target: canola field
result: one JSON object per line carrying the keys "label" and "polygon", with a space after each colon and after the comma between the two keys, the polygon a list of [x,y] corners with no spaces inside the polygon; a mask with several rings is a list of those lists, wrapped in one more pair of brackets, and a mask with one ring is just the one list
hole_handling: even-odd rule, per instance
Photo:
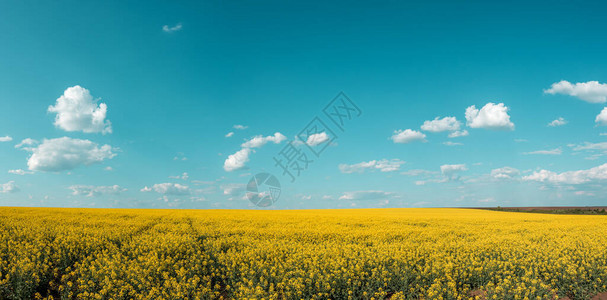
{"label": "canola field", "polygon": [[607,216],[530,214],[466,209],[368,209],[346,210],[256,211],[236,210],[154,210],[15,208],[0,208],[0,299],[348,299],[568,299],[589,299],[607,289]]}

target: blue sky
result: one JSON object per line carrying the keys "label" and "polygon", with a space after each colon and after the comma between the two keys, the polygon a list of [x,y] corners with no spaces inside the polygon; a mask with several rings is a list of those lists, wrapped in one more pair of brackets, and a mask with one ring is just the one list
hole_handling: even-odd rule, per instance
{"label": "blue sky", "polygon": [[[146,208],[257,208],[246,197],[245,186],[254,174],[268,172],[280,179],[282,193],[271,209],[303,208],[567,205],[604,205],[607,143],[607,72],[604,2],[589,2],[405,2],[387,1],[368,3],[309,1],[302,3],[279,1],[197,2],[74,1],[2,1],[0,9],[0,205],[21,206],[133,207]],[[294,139],[315,117],[324,118],[323,109],[342,91],[362,111],[341,130],[331,127],[338,139],[327,142],[321,132],[306,141]],[[292,182],[273,161],[290,140],[299,151],[324,148],[319,158],[308,152],[313,162]]]}

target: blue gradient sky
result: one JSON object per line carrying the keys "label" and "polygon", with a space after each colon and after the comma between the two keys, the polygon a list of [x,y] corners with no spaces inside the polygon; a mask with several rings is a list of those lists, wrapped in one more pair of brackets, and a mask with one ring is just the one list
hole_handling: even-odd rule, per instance
{"label": "blue gradient sky", "polygon": [[[605,106],[607,58],[605,2],[597,1],[503,2],[413,2],[385,1],[364,3],[313,1],[302,3],[279,1],[192,2],[122,1],[11,1],[0,2],[0,139],[0,195],[0,205],[33,206],[229,208],[255,208],[244,196],[243,187],[254,173],[266,171],[274,174],[282,181],[282,195],[272,208],[399,207],[436,206],[605,205],[605,194],[607,136],[599,135],[607,130],[596,118]],[[360,107],[363,115],[351,121],[336,141],[292,183],[275,167],[273,158],[288,141],[270,142],[252,150],[243,168],[227,172],[225,159],[242,149],[242,144],[256,135],[272,136],[277,132],[292,140],[341,90]],[[98,105],[105,102],[112,133],[69,131],[55,124],[56,113],[47,111],[68,88],[78,85],[88,90]],[[70,166],[51,160],[58,172],[28,166],[36,147],[62,137],[111,147],[112,155]],[[479,110],[489,103],[503,103],[514,129],[467,125],[466,109],[473,105]],[[450,131],[434,132],[421,129],[423,122],[453,116],[470,135],[448,139]],[[563,79],[574,84],[598,81],[588,89],[544,93]],[[407,129],[426,134],[425,141],[393,142],[394,131]],[[28,137],[37,141],[30,150],[14,147]],[[369,167],[384,159],[398,164],[393,168]],[[561,126],[547,126],[560,116],[567,122]],[[589,94],[600,98],[596,101],[588,101]]]}

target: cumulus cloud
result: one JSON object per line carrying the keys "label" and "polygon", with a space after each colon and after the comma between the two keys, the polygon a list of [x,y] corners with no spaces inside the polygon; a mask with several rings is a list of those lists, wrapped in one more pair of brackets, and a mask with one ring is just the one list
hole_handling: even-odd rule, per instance
{"label": "cumulus cloud", "polygon": [[87,197],[90,197],[103,195],[107,194],[116,195],[128,190],[117,185],[109,186],[102,186],[80,185],[74,185],[69,187],[70,190],[72,190],[72,195],[83,195]]}
{"label": "cumulus cloud", "polygon": [[468,170],[467,166],[464,164],[450,164],[452,165],[446,164],[448,165],[441,165],[440,168],[441,172],[444,176],[450,180],[458,180],[459,178],[459,174],[460,172]]}
{"label": "cumulus cloud", "polygon": [[191,192],[189,186],[183,185],[176,183],[158,183],[160,184],[155,184],[151,187],[146,186],[139,191],[144,192],[149,192],[153,191],[160,194],[167,195],[187,195]]}
{"label": "cumulus cloud", "polygon": [[14,193],[19,191],[20,190],[18,186],[13,182],[15,181],[9,181],[9,182],[2,184],[0,184],[0,193]]}
{"label": "cumulus cloud", "polygon": [[226,134],[225,137],[228,138],[233,136],[234,134],[234,132],[230,132]]}
{"label": "cumulus cloud", "polygon": [[246,164],[249,160],[249,156],[252,150],[248,148],[242,148],[242,149],[233,154],[228,156],[228,157],[224,162],[224,170],[229,172],[244,168]]}
{"label": "cumulus cloud", "polygon": [[607,179],[607,163],[593,168],[584,170],[569,171],[561,173],[558,173],[542,169],[542,170],[534,172],[533,174],[523,177],[523,180],[551,183],[556,184],[580,184],[592,182],[602,181]]}
{"label": "cumulus cloud", "polygon": [[466,130],[457,130],[459,131],[454,131],[450,133],[449,133],[448,137],[451,138],[462,137],[470,135],[468,134],[470,133]]}
{"label": "cumulus cloud", "polygon": [[548,126],[553,127],[562,126],[567,124],[568,123],[563,117],[559,117],[559,118],[554,120],[549,123],[548,122]]}
{"label": "cumulus cloud", "polygon": [[540,150],[528,152],[523,153],[523,154],[528,155],[558,155],[562,154],[562,152],[561,148],[554,148],[556,149],[546,150]]}
{"label": "cumulus cloud", "polygon": [[512,179],[518,176],[519,176],[520,172],[519,170],[511,167],[502,167],[504,168],[499,168],[491,170],[491,177],[492,177],[496,179]]}
{"label": "cumulus cloud", "polygon": [[346,174],[355,173],[362,173],[366,170],[379,170],[382,172],[387,172],[398,171],[401,165],[405,163],[404,161],[397,159],[392,159],[390,160],[384,159],[380,160],[372,160],[368,162],[363,162],[355,164],[350,165],[346,164],[340,164],[338,167],[341,172]]}
{"label": "cumulus cloud", "polygon": [[0,142],[9,142],[13,140],[12,137],[8,136],[3,136],[5,137],[0,137]]}
{"label": "cumulus cloud", "polygon": [[473,105],[467,108],[465,114],[468,126],[472,128],[482,128],[498,130],[514,130],[514,124],[510,120],[508,113],[509,108],[502,103],[496,104],[492,103],[488,103],[479,110]]}
{"label": "cumulus cloud", "polygon": [[422,130],[427,131],[433,132],[454,131],[459,131],[461,124],[455,117],[445,117],[441,119],[437,116],[434,120],[430,121],[425,121],[421,127]]}
{"label": "cumulus cloud", "polygon": [[55,106],[49,106],[48,111],[52,113],[56,113],[55,122],[55,126],[69,132],[80,131],[87,133],[100,133],[104,134],[112,132],[111,124],[110,120],[106,120],[107,106],[104,102],[97,105],[97,100],[94,99],[88,90],[78,85],[65,89],[63,95],[57,99]]}
{"label": "cumulus cloud", "polygon": [[451,146],[459,146],[463,145],[462,143],[447,141],[448,142],[443,142],[444,145]]}
{"label": "cumulus cloud", "polygon": [[243,130],[248,128],[248,126],[240,125],[236,124],[238,125],[234,125],[233,127],[234,129]]}
{"label": "cumulus cloud", "polygon": [[344,192],[342,196],[339,197],[339,200],[349,200],[353,201],[364,200],[374,200],[390,198],[394,197],[395,195],[394,193],[376,190],[368,190],[366,191],[360,191]]}
{"label": "cumulus cloud", "polygon": [[177,24],[173,26],[165,25],[162,28],[163,31],[169,33],[175,32],[181,30],[182,28],[182,24],[180,23]]}
{"label": "cumulus cloud", "polygon": [[308,136],[306,143],[310,146],[316,146],[325,142],[329,140],[329,136],[325,133],[327,132],[322,132],[320,133],[312,134]]}
{"label": "cumulus cloud", "polygon": [[605,107],[596,117],[595,122],[600,125],[607,125],[607,107]]}
{"label": "cumulus cloud", "polygon": [[274,135],[265,137],[261,135],[255,136],[249,140],[246,141],[241,145],[242,149],[233,154],[228,156],[228,157],[224,162],[224,170],[229,172],[244,168],[246,163],[249,161],[249,155],[254,151],[250,148],[259,148],[266,144],[270,142],[277,144],[281,143],[283,141],[287,138],[279,132],[276,132]]}
{"label": "cumulus cloud", "polygon": [[22,175],[31,174],[34,172],[30,172],[20,169],[16,169],[14,170],[8,170],[8,173],[18,175]]}
{"label": "cumulus cloud", "polygon": [[286,140],[286,136],[282,135],[280,132],[276,132],[273,136],[269,136],[263,137],[262,135],[258,135],[252,138],[241,145],[241,147],[246,148],[259,148],[268,143],[268,142],[272,142],[276,144],[278,144],[285,140]]}
{"label": "cumulus cloud", "polygon": [[109,145],[100,146],[88,140],[74,139],[66,137],[52,139],[45,139],[41,144],[34,148],[25,149],[33,152],[29,158],[27,163],[29,170],[36,171],[49,171],[53,172],[73,169],[81,165],[89,165],[102,162],[106,159],[111,159],[117,155],[112,150],[116,150]]}
{"label": "cumulus cloud", "polygon": [[553,83],[549,89],[544,90],[544,93],[551,94],[563,94],[573,96],[590,103],[603,103],[607,101],[607,84],[601,83],[597,81],[592,81],[577,83],[573,84],[565,80],[555,83]]}
{"label": "cumulus cloud", "polygon": [[425,139],[426,135],[418,131],[407,129],[405,130],[395,130],[394,133],[391,138],[394,143],[408,143],[416,141],[420,141],[424,142],[426,141]]}

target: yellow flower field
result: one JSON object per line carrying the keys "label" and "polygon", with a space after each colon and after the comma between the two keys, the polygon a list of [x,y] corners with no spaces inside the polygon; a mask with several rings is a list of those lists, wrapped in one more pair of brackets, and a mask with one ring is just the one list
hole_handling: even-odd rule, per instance
{"label": "yellow flower field", "polygon": [[280,299],[469,299],[475,297],[490,299],[586,299],[606,290],[607,272],[607,216],[531,214],[464,209],[385,209],[274,211],[224,210],[168,210],[0,208],[0,299]]}

